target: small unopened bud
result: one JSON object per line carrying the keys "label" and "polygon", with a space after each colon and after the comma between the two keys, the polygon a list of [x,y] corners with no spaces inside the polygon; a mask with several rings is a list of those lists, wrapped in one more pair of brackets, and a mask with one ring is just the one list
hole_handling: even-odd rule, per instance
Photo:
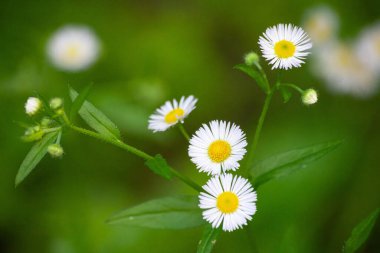
{"label": "small unopened bud", "polygon": [[41,126],[46,128],[47,127],[48,127],[52,124],[53,120],[49,119],[51,118],[45,117],[43,118],[42,118],[41,122]]}
{"label": "small unopened bud", "polygon": [[255,52],[251,52],[247,54],[246,55],[244,59],[246,65],[252,66],[254,64],[259,62],[259,57]]}
{"label": "small unopened bud", "polygon": [[29,97],[26,102],[25,105],[25,112],[30,116],[34,115],[35,114],[41,109],[42,105],[42,103],[40,99],[35,97]]}
{"label": "small unopened bud", "polygon": [[318,96],[317,92],[313,89],[308,89],[304,91],[302,95],[302,101],[305,105],[309,105],[314,104],[318,101]]}
{"label": "small unopened bud", "polygon": [[61,98],[55,97],[57,98],[52,98],[50,101],[49,106],[50,104],[51,109],[56,110],[62,107],[63,104],[63,100]]}
{"label": "small unopened bud", "polygon": [[43,137],[44,133],[44,132],[40,127],[40,126],[29,127],[25,132],[23,137],[22,135],[22,140],[27,141],[25,142],[30,142],[39,140]]}
{"label": "small unopened bud", "polygon": [[50,155],[54,158],[60,158],[63,154],[64,152],[62,147],[58,144],[53,144],[49,145],[47,150]]}

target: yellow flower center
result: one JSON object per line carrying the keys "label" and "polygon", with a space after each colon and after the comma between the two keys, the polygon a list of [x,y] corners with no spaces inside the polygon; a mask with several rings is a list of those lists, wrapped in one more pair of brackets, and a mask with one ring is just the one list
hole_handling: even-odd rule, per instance
{"label": "yellow flower center", "polygon": [[75,44],[71,45],[70,45],[66,52],[66,57],[67,55],[68,59],[74,59],[78,57],[79,55],[79,47]]}
{"label": "yellow flower center", "polygon": [[218,141],[214,141],[209,147],[208,150],[208,154],[210,158],[213,162],[219,163],[225,161],[231,154],[231,145],[227,142],[223,140],[216,140]]}
{"label": "yellow flower center", "polygon": [[175,109],[168,113],[165,117],[165,122],[169,124],[176,123],[178,119],[179,118],[183,116],[184,114],[184,110],[180,108],[176,108],[178,109]]}
{"label": "yellow flower center", "polygon": [[281,40],[276,43],[274,47],[275,53],[279,58],[288,58],[293,56],[296,50],[296,49],[295,45],[291,42],[286,40]]}
{"label": "yellow flower center", "polygon": [[222,192],[217,198],[217,207],[222,213],[227,214],[232,213],[236,211],[239,205],[239,201],[238,197],[235,193],[231,192]]}

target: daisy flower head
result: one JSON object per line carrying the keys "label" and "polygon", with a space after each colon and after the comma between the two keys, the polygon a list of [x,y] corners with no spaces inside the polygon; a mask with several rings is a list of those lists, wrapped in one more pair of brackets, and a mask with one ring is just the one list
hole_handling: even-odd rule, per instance
{"label": "daisy flower head", "polygon": [[172,101],[168,101],[162,106],[155,111],[155,113],[150,116],[149,121],[148,129],[152,130],[154,132],[164,131],[171,127],[179,122],[183,122],[186,117],[196,108],[195,105],[197,100],[193,95],[186,97],[182,96],[179,102],[175,99]]}
{"label": "daisy flower head", "polygon": [[322,77],[326,82],[328,89],[337,94],[348,94],[361,99],[365,99],[374,95],[378,89],[376,74],[362,62],[355,48],[352,44],[343,42],[335,42],[323,48],[325,49],[316,55],[316,61],[314,73],[318,76]]}
{"label": "daisy flower head", "polygon": [[88,68],[96,61],[99,55],[100,47],[99,40],[92,30],[84,26],[76,26],[68,25],[55,32],[50,39],[47,46],[47,54],[52,64],[59,69],[71,72],[77,72]]}
{"label": "daisy flower head", "polygon": [[193,163],[195,163],[199,171],[214,175],[230,170],[234,171],[239,168],[239,161],[242,159],[246,152],[245,148],[247,145],[245,133],[241,130],[239,126],[229,122],[215,120],[210,122],[208,125],[204,124],[191,138],[188,152]]}
{"label": "daisy flower head", "polygon": [[26,102],[25,105],[25,112],[30,116],[34,115],[41,109],[42,105],[42,103],[40,99],[35,97],[29,97]]}
{"label": "daisy flower head", "polygon": [[310,54],[309,49],[313,48],[308,36],[302,28],[297,27],[290,24],[279,24],[279,25],[268,28],[264,34],[259,39],[259,44],[264,58],[272,65],[272,69],[290,69],[294,67],[300,67],[303,61],[308,54]]}
{"label": "daisy flower head", "polygon": [[199,194],[199,207],[204,210],[202,214],[204,219],[210,223],[213,228],[218,228],[223,222],[222,229],[229,232],[238,229],[247,224],[248,221],[251,220],[256,211],[256,205],[257,195],[252,186],[247,179],[227,173],[212,177],[202,188],[206,191]]}

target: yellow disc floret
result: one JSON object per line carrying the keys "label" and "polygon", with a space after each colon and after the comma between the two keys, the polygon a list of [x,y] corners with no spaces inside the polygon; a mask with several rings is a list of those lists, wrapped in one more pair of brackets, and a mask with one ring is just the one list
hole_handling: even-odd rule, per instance
{"label": "yellow disc floret", "polygon": [[214,141],[209,147],[208,150],[208,154],[210,158],[213,162],[220,163],[224,161],[231,156],[231,145],[227,142],[223,140],[216,140],[218,141]]}
{"label": "yellow disc floret", "polygon": [[293,42],[285,40],[281,40],[276,43],[274,47],[275,54],[280,58],[288,58],[294,56],[294,54],[296,50],[296,48]]}
{"label": "yellow disc floret", "polygon": [[66,54],[67,58],[73,60],[77,58],[79,56],[80,52],[78,45],[74,44],[72,45],[70,45],[67,49]]}
{"label": "yellow disc floret", "polygon": [[238,197],[235,193],[231,192],[227,191],[229,192],[224,192],[220,194],[217,198],[217,207],[222,213],[227,214],[232,213],[236,211],[239,205],[239,201]]}
{"label": "yellow disc floret", "polygon": [[165,117],[165,122],[169,124],[171,124],[176,123],[178,119],[184,115],[184,110],[180,108],[176,108],[178,109],[175,109],[169,112]]}

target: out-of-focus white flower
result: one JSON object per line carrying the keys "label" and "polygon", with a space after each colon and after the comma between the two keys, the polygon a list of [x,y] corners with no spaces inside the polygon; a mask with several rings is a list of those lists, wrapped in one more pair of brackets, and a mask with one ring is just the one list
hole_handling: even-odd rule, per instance
{"label": "out-of-focus white flower", "polygon": [[358,57],[357,53],[352,45],[341,43],[343,42],[334,42],[320,50],[316,58],[315,73],[326,81],[329,89],[337,93],[349,94],[359,98],[365,98],[374,94],[378,87],[376,77],[372,71],[361,63]]}
{"label": "out-of-focus white flower", "polygon": [[183,122],[186,117],[191,113],[191,111],[195,109],[195,104],[197,103],[197,99],[193,96],[186,97],[182,96],[179,102],[174,98],[172,102],[167,100],[166,103],[155,111],[155,113],[150,116],[149,121],[148,129],[152,130],[153,132],[164,131],[180,122]]}
{"label": "out-of-focus white flower", "polygon": [[229,122],[213,120],[208,124],[210,125],[205,124],[194,134],[190,140],[189,151],[189,155],[192,162],[196,164],[197,168],[202,172],[206,172],[213,175],[223,173],[229,170],[233,171],[239,168],[239,161],[242,159],[246,152],[245,148],[247,145],[245,133],[236,125]]}
{"label": "out-of-focus white flower", "polygon": [[73,26],[69,25],[60,29],[53,34],[47,45],[47,53],[49,58],[53,65],[62,70],[74,72],[86,69],[96,61],[99,55],[100,45],[97,37],[92,30],[84,26]]}
{"label": "out-of-focus white flower", "polygon": [[319,46],[332,40],[335,38],[339,25],[339,21],[337,16],[335,12],[327,6],[320,6],[311,9],[307,11],[305,16],[303,20],[303,26],[305,30],[309,35],[315,46]]}
{"label": "out-of-focus white flower", "polygon": [[363,30],[359,38],[356,49],[358,54],[358,56],[361,61],[363,65],[370,69],[378,75],[376,76],[380,76],[380,21],[374,25]]}
{"label": "out-of-focus white flower", "polygon": [[264,58],[272,65],[272,69],[280,68],[281,69],[290,69],[294,67],[300,67],[306,57],[310,52],[308,51],[312,48],[312,44],[307,34],[303,30],[302,28],[297,27],[290,24],[285,25],[280,23],[279,25],[268,28],[264,34],[260,36],[259,43]]}
{"label": "out-of-focus white flower", "polygon": [[247,224],[248,221],[251,220],[256,211],[256,204],[257,196],[252,186],[247,179],[238,176],[234,176],[231,174],[221,174],[210,179],[203,188],[206,192],[201,192],[199,196],[200,201],[199,205],[201,209],[205,209],[203,212],[203,218],[211,224],[213,228],[217,228],[222,224],[222,229],[229,232],[238,229]]}
{"label": "out-of-focus white flower", "polygon": [[304,91],[301,98],[302,98],[302,102],[306,105],[310,105],[315,104],[318,100],[318,96],[317,92],[313,89],[308,89]]}
{"label": "out-of-focus white flower", "polygon": [[25,112],[30,116],[34,115],[35,114],[41,109],[42,105],[42,103],[40,99],[35,97],[29,97],[26,102],[25,105]]}

